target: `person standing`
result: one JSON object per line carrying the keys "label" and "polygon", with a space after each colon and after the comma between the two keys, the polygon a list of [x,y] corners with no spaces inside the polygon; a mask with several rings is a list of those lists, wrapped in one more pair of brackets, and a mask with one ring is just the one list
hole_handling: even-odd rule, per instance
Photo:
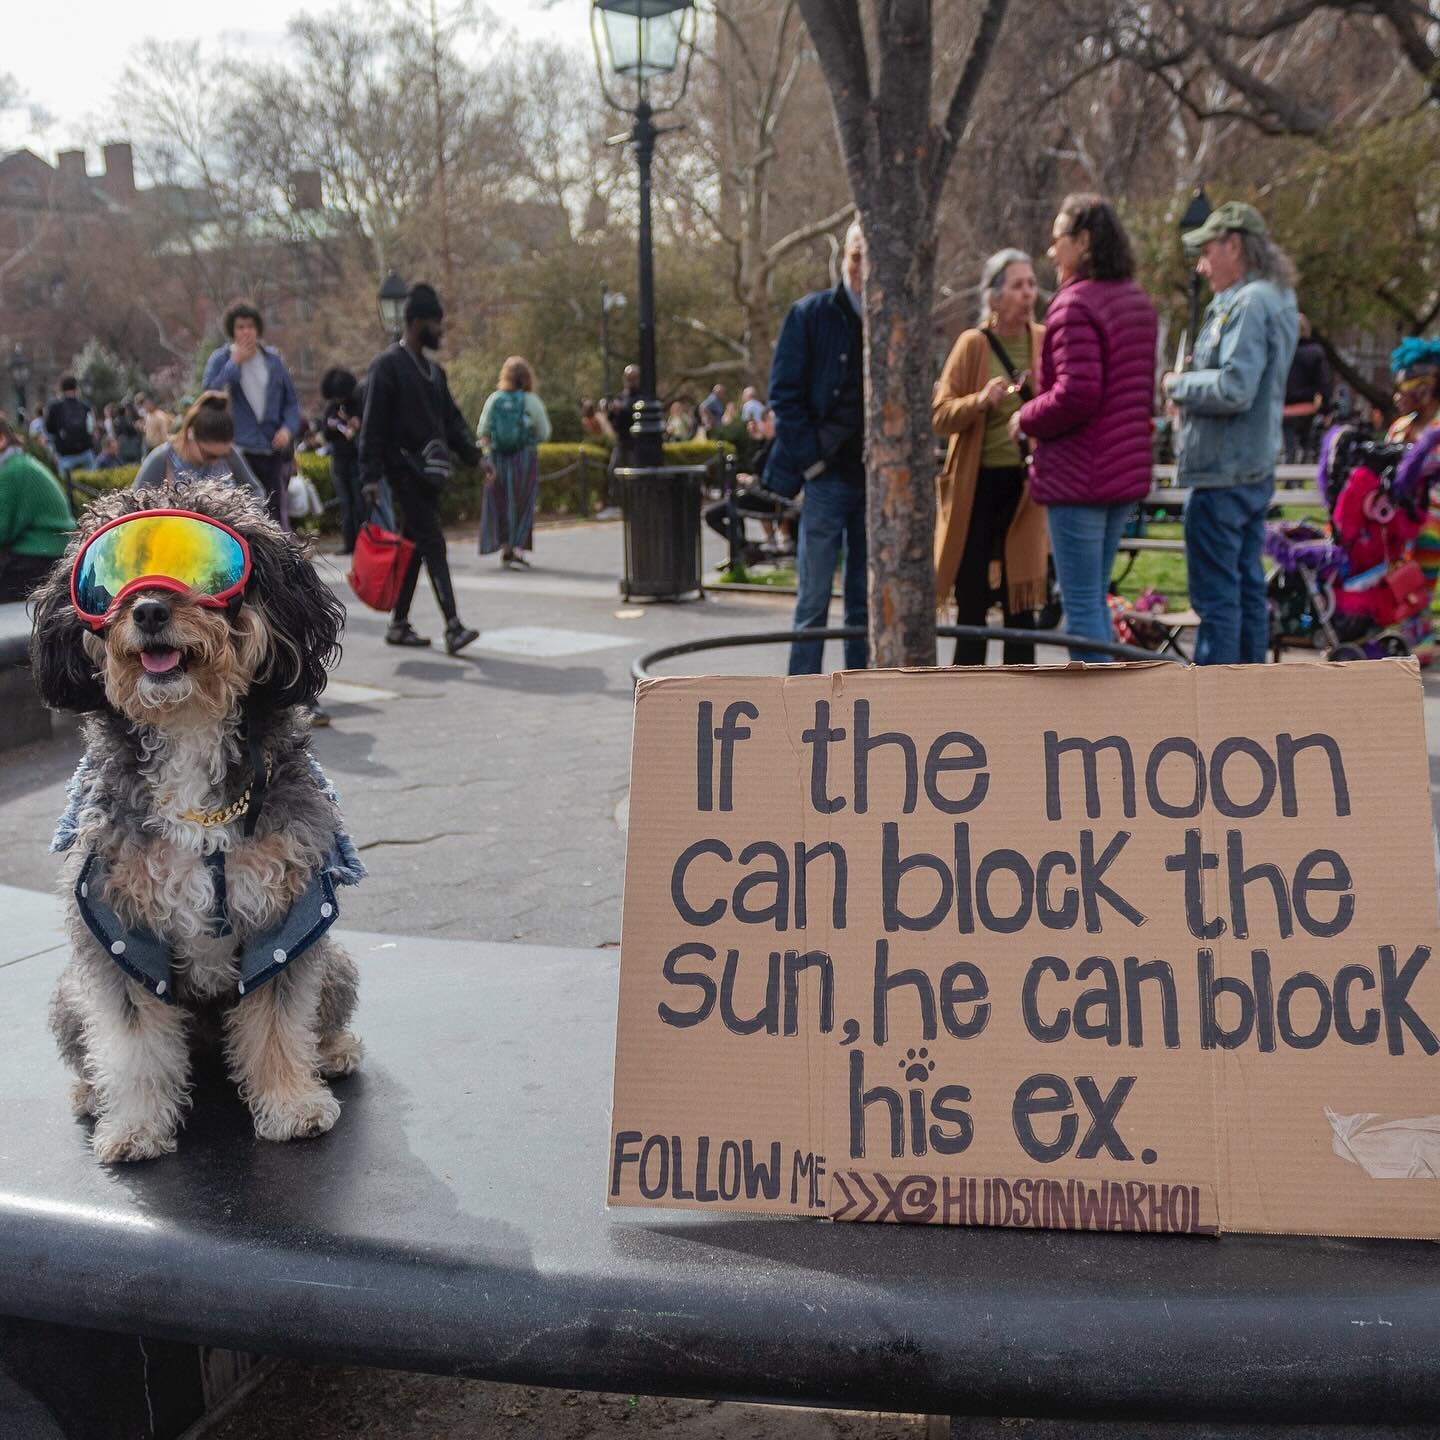
{"label": "person standing", "polygon": [[[865,241],[859,224],[852,224],[845,238],[842,279],[832,290],[815,292],[794,303],[786,317],[774,352],[769,392],[776,420],[776,438],[762,477],[766,488],[790,499],[805,491],[797,547],[798,589],[794,629],[820,629],[827,625],[834,573],[844,553],[843,601],[845,626],[864,630],[867,624],[865,418],[862,317]],[[823,659],[822,641],[795,641],[789,657],[789,674],[820,673]],[[844,641],[845,668],[865,669],[869,647],[864,636]]]}
{"label": "person standing", "polygon": [[1440,340],[1408,336],[1391,354],[1390,361],[1395,386],[1393,398],[1397,417],[1387,430],[1386,439],[1390,443],[1412,444],[1418,441],[1428,429],[1440,423]]}
{"label": "person standing", "polygon": [[763,420],[768,408],[758,397],[755,386],[748,386],[743,389],[740,410],[740,418],[747,427],[758,426]]}
{"label": "person standing", "polygon": [[[1003,249],[986,260],[980,284],[980,327],[966,330],[957,339],[936,388],[931,412],[935,433],[950,437],[937,489],[938,511],[935,551],[937,604],[944,604],[953,591],[959,625],[984,625],[990,606],[992,561],[1000,559],[1004,623],[1009,628],[1033,628],[1033,615],[1047,600],[1047,551],[1044,510],[1030,499],[1024,454],[1008,429],[1010,419],[1029,395],[1029,377],[1037,373],[1045,329],[1033,322],[1037,285],[1031,257],[1017,249]],[[956,639],[954,664],[984,665],[986,640]],[[1003,650],[1004,664],[1034,664],[1034,645],[1007,641]]]}
{"label": "person standing", "polygon": [[619,395],[609,400],[605,411],[614,437],[607,473],[607,492],[604,505],[598,515],[598,519],[619,519],[622,487],[615,477],[615,470],[634,466],[634,428],[636,421],[636,408],[640,400],[640,369],[632,363],[623,370],[623,389]]}
{"label": "person standing", "polygon": [[0,603],[23,601],[65,551],[75,524],[69,505],[53,473],[29,454],[7,416],[0,414]]}
{"label": "person standing", "polygon": [[478,638],[479,632],[464,625],[458,615],[439,512],[453,452],[469,465],[479,465],[480,453],[450,393],[445,371],[425,354],[444,344],[444,311],[435,288],[421,281],[411,288],[404,307],[404,337],[374,359],[365,384],[365,403],[360,439],[360,475],[364,502],[375,505],[387,483],[400,509],[402,534],[416,545],[384,640],[391,645],[419,647],[432,643],[411,626],[409,615],[422,562],[428,572],[435,597],[445,619],[445,647],[452,655]]}
{"label": "person standing", "polygon": [[321,393],[326,403],[321,430],[328,447],[332,482],[341,513],[342,555],[352,554],[360,526],[365,518],[359,487],[358,437],[362,418],[356,395],[358,383],[354,373],[339,367],[333,367],[322,376]]}
{"label": "person standing", "polygon": [[1286,381],[1297,345],[1298,323],[1294,265],[1269,236],[1264,220],[1254,206],[1232,201],[1217,207],[1203,225],[1183,236],[1186,247],[1200,252],[1197,268],[1214,292],[1196,342],[1191,370],[1165,376],[1164,389],[1181,414],[1177,480],[1189,490],[1183,514],[1190,602],[1201,618],[1194,654],[1196,664],[1262,663],[1266,658],[1270,627],[1262,560],[1265,516],[1274,492],[1276,463],[1282,447],[1282,416]]}
{"label": "person standing", "polygon": [[238,445],[266,492],[268,509],[288,529],[287,485],[291,450],[301,422],[298,399],[291,375],[277,351],[261,343],[265,323],[259,310],[248,301],[237,300],[224,312],[223,327],[229,343],[216,349],[206,363],[203,380],[204,390],[226,389],[230,394]]}
{"label": "person standing", "polygon": [[95,424],[92,410],[80,399],[78,381],[74,375],[63,375],[59,384],[60,394],[46,409],[45,428],[56,457],[62,482],[67,482],[72,472],[93,470],[95,465]]}
{"label": "person standing", "polygon": [[1313,462],[1317,457],[1318,434],[1317,419],[1332,410],[1333,380],[1328,359],[1322,345],[1312,337],[1310,322],[1303,313],[1298,313],[1298,342],[1285,385],[1283,417],[1284,455],[1287,463]]}
{"label": "person standing", "polygon": [[533,526],[539,486],[538,445],[548,442],[552,428],[544,404],[534,392],[534,371],[521,356],[510,356],[499,373],[498,388],[486,398],[478,424],[479,439],[489,463],[482,504],[478,551],[484,556],[499,550],[504,567],[530,568],[524,552],[533,549]]}
{"label": "person standing", "polygon": [[[1010,420],[1011,435],[1034,440],[1031,497],[1045,507],[1068,634],[1106,642],[1113,634],[1106,595],[1123,530],[1138,500],[1148,493],[1152,476],[1151,437],[1158,321],[1152,302],[1134,279],[1135,262],[1129,240],[1112,206],[1096,194],[1067,195],[1054,221],[1049,252],[1061,286],[1047,313],[1036,393]],[[1071,646],[1072,659],[1103,662],[1104,653]]]}
{"label": "person standing", "polygon": [[267,502],[266,492],[235,445],[235,427],[229,395],[224,390],[205,392],[188,408],[173,438],[150,452],[142,461],[132,487],[139,490],[169,486],[181,489],[200,481],[220,481],[250,493],[262,506]]}
{"label": "person standing", "polygon": [[707,438],[710,432],[721,426],[725,419],[727,406],[727,394],[725,386],[718,382],[700,404],[697,414],[701,429]]}

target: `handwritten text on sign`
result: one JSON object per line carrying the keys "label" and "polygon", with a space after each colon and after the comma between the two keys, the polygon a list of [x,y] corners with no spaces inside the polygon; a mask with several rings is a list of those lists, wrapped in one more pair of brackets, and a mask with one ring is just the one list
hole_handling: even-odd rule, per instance
{"label": "handwritten text on sign", "polygon": [[[641,831],[643,726],[638,736],[632,839],[609,1193],[615,1203],[723,1204],[900,1219],[1187,1230],[1214,1228],[1230,1178],[1222,1164],[1230,1079],[1275,1056],[1277,1096],[1340,1055],[1402,1083],[1440,1049],[1431,956],[1434,898],[1424,804],[1400,804],[1377,764],[1373,730],[1352,734],[1293,692],[1273,704],[1167,705],[1191,676],[1066,675],[1027,705],[1024,674],[963,688],[950,676],[917,705],[915,677],[856,685],[854,696],[751,682],[749,695],[677,694],[664,715],[663,823]],[[1419,877],[1421,903],[1396,906],[1396,879],[1375,862],[1378,848]],[[1315,1098],[1306,1148],[1333,1164],[1322,1108],[1342,1095]],[[663,1090],[627,1059],[630,1044],[674,1063]],[[1406,810],[1423,862],[1403,850]]]}

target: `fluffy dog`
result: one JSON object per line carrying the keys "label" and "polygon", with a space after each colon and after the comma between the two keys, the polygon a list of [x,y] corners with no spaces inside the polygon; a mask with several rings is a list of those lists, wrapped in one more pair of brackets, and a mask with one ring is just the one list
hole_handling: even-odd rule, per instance
{"label": "fluffy dog", "polygon": [[[337,654],[344,610],[314,573],[297,538],[283,532],[241,492],[210,483],[105,496],[89,510],[71,547],[38,592],[31,656],[36,683],[47,705],[84,713],[85,751],[52,849],[67,851],[64,890],[73,955],[55,991],[49,1020],[64,1059],[75,1075],[71,1098],[77,1115],[93,1117],[92,1150],[101,1163],[141,1160],[171,1152],[190,1099],[191,1044],[217,1042],[261,1138],[278,1141],[323,1134],[336,1123],[340,1107],[324,1080],[356,1069],[362,1046],[347,1027],[357,996],[354,963],[326,933],[338,913],[333,886],[358,881],[364,869],[341,825],[336,798],[309,752],[305,706],[315,703]],[[98,631],[84,623],[72,602],[71,569],[87,538],[118,517],[149,509],[180,509],[222,522],[249,542],[251,570],[245,589],[225,609],[199,604],[197,592],[145,586],[123,597]]]}

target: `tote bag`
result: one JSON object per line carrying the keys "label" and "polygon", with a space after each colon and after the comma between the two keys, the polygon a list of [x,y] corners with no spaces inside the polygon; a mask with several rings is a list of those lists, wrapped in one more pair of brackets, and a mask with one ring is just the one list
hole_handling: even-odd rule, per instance
{"label": "tote bag", "polygon": [[367,522],[362,526],[355,542],[351,568],[347,579],[356,596],[368,607],[381,612],[392,612],[398,599],[401,586],[415,549],[412,542],[372,522]]}

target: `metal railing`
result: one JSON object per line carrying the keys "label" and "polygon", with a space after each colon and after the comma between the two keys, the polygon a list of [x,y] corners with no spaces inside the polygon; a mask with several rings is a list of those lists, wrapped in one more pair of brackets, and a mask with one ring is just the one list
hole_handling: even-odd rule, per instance
{"label": "metal railing", "polygon": [[[789,644],[795,641],[822,641],[866,638],[868,631],[858,627],[832,627],[821,629],[766,631],[716,636],[682,642],[660,648],[638,657],[632,664],[632,677],[635,682],[653,677],[649,667],[664,660],[710,650],[769,644]],[[1103,654],[1121,660],[1186,663],[1174,656],[1114,641],[1099,641],[1055,631],[966,625],[936,625],[937,639],[980,639],[1051,645]]]}

